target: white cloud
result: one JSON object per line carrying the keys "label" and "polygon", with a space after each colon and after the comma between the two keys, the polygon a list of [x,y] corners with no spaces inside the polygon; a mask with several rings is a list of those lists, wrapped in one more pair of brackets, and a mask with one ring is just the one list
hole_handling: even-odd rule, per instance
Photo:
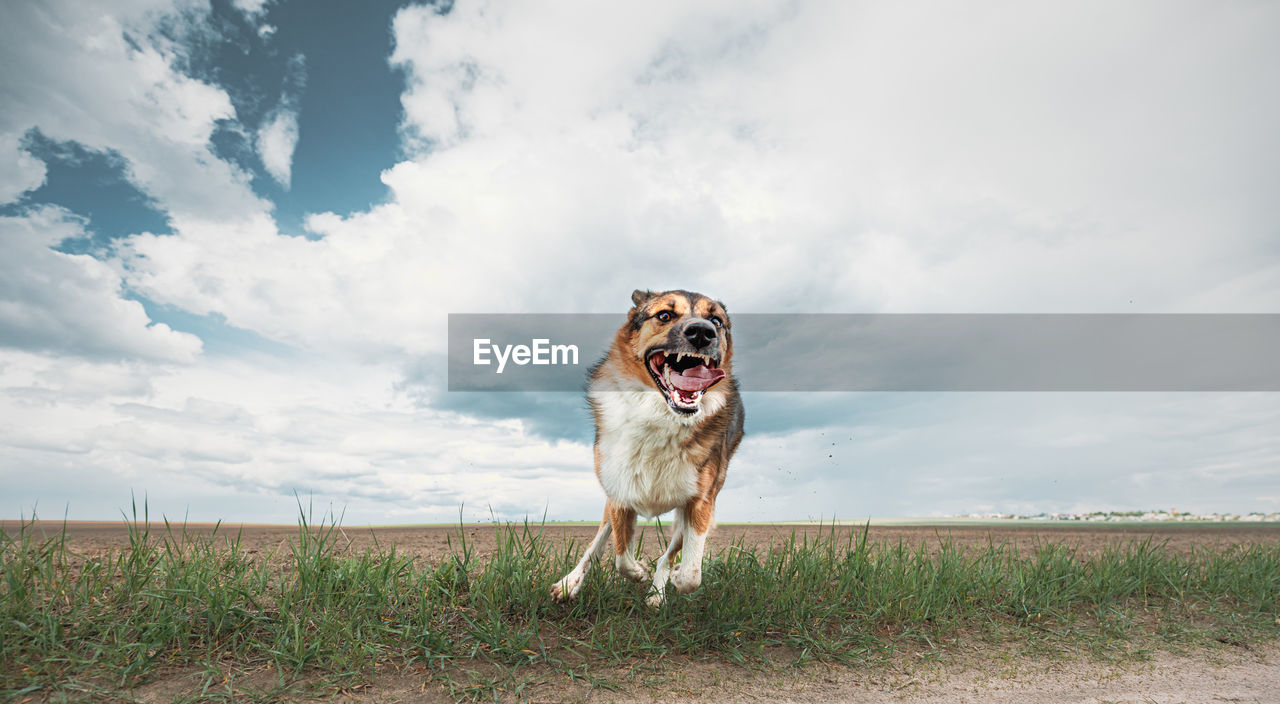
{"label": "white cloud", "polygon": [[264,122],[257,133],[256,145],[264,166],[273,178],[287,190],[290,186],[292,162],[298,139],[298,116],[295,111],[284,109],[273,112]]}
{"label": "white cloud", "polygon": [[[309,358],[267,359],[206,358],[201,365],[159,368],[143,362],[106,363],[0,350],[0,467],[11,511],[30,511],[33,502],[58,511],[69,500],[73,518],[114,518],[133,490],[152,495],[152,509],[173,516],[193,501],[192,520],[292,521],[296,514],[293,493],[345,512],[347,524],[456,520],[461,504],[467,520],[547,515],[554,519],[594,519],[602,505],[587,443],[553,442],[528,434],[519,421],[490,422],[413,406],[386,391],[395,378],[388,367]],[[857,394],[843,399],[857,417],[781,433],[750,433],[735,461],[719,504],[721,520],[774,520],[964,512],[975,510],[1023,511],[1168,507],[1204,511],[1250,510],[1254,496],[1277,493],[1275,434],[1280,431],[1280,412],[1269,394]],[[775,394],[756,394],[749,400],[748,429],[753,413],[764,413]]]}
{"label": "white cloud", "polygon": [[242,12],[248,19],[253,20],[259,18],[267,12],[267,6],[271,4],[274,0],[232,0],[233,7]]}
{"label": "white cloud", "polygon": [[938,394],[849,394],[842,399],[847,408],[857,409],[857,422],[834,422],[782,433],[750,434],[752,413],[777,395],[753,394],[748,403],[748,435],[733,464],[721,500],[725,514],[743,518],[856,519],[877,516],[916,516],[984,511],[1017,512],[1175,508],[1205,512],[1255,511],[1255,496],[1273,493],[1280,484],[1280,453],[1272,439],[1280,432],[1280,407],[1272,394],[1164,393],[1136,394],[1018,393]]}
{"label": "white cloud", "polygon": [[0,134],[0,204],[8,203],[17,199],[25,192],[39,187],[44,181],[46,171],[44,163],[33,157],[21,147],[19,133]]}
{"label": "white cloud", "polygon": [[145,2],[120,3],[109,11],[86,12],[81,3],[67,1],[48,3],[21,2],[8,7],[0,35],[0,92],[5,95],[5,109],[0,115],[0,134],[22,134],[34,127],[54,140],[79,142],[91,150],[119,152],[128,163],[128,178],[161,204],[174,221],[224,219],[230,214],[264,212],[269,206],[250,191],[249,175],[211,153],[208,141],[218,120],[235,118],[233,106],[224,90],[186,76],[174,66],[181,64],[180,46],[155,32],[161,20],[178,27],[203,20],[209,10],[192,0],[183,3]]}
{"label": "white cloud", "polygon": [[241,12],[248,23],[257,26],[257,33],[264,40],[268,39],[277,31],[277,27],[264,22],[269,6],[276,0],[232,0],[232,6]]}
{"label": "white cloud", "polygon": [[[393,199],[362,214],[312,216],[307,225],[321,240],[280,237],[268,220],[183,228],[175,239],[139,236],[125,248],[131,282],[155,300],[212,313],[277,340],[416,353],[441,348],[444,313],[453,310],[621,311],[630,288],[676,286],[707,290],[741,311],[973,312],[1264,311],[1280,303],[1280,270],[1271,264],[1278,207],[1263,186],[1273,182],[1280,98],[1262,97],[1275,47],[1254,10],[1151,6],[1094,22],[1101,5],[920,14],[908,8],[733,3],[620,8],[587,3],[535,9],[515,3],[460,3],[446,16],[416,5],[396,15],[394,64],[407,72],[405,129],[416,155],[383,173]],[[1201,47],[1192,58],[1178,48],[1192,42]]]}
{"label": "white cloud", "polygon": [[0,239],[5,253],[0,266],[0,345],[22,349],[107,358],[141,358],[170,361],[191,361],[201,352],[201,341],[197,337],[170,329],[167,325],[151,322],[139,302],[122,298],[122,278],[111,266],[90,256],[67,254],[50,249],[66,238],[84,237],[83,223],[65,210],[46,206],[19,216],[0,216]]}
{"label": "white cloud", "polygon": [[287,65],[282,93],[277,107],[266,116],[256,135],[256,148],[267,171],[286,191],[290,187],[292,163],[299,137],[299,118],[298,109],[299,99],[307,80],[305,55],[297,54],[290,59]]}
{"label": "white cloud", "polygon": [[[79,516],[110,518],[129,498],[129,488],[168,494],[178,487],[189,496],[232,490],[247,501],[276,497],[268,512],[244,519],[290,521],[294,516],[293,492],[347,509],[348,522],[447,521],[456,520],[459,505],[466,504],[468,520],[487,520],[490,507],[514,517],[522,514],[531,497],[557,497],[558,511],[576,505],[596,512],[589,446],[551,442],[526,435],[517,422],[484,423],[452,414],[413,409],[387,396],[388,371],[374,367],[289,360],[208,360],[203,364],[157,372],[138,366],[58,359],[0,350],[0,466],[65,477],[65,486],[27,495],[27,482],[5,482],[17,488],[7,498],[29,511],[35,499],[57,506],[70,499]],[[73,478],[85,472],[113,478],[114,493],[84,496]],[[224,504],[218,513],[192,515],[194,520],[216,520],[234,508]],[[172,516],[175,506],[156,504]]]}

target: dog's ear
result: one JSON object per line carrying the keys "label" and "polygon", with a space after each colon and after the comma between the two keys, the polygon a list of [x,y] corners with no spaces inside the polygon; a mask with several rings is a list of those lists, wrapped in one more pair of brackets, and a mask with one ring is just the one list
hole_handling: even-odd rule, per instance
{"label": "dog's ear", "polygon": [[634,306],[637,307],[641,306],[655,295],[652,291],[636,289],[632,292],[631,299]]}
{"label": "dog's ear", "polygon": [[637,289],[633,291],[631,298],[633,303],[633,307],[629,312],[628,319],[633,328],[639,329],[643,320],[643,305],[656,296],[652,291]]}

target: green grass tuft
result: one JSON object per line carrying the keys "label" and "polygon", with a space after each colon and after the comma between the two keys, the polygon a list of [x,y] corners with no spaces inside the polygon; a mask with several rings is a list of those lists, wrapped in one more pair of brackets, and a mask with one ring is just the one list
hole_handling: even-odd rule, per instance
{"label": "green grass tuft", "polygon": [[[462,535],[445,560],[429,565],[380,546],[356,554],[343,548],[337,523],[314,526],[302,521],[297,536],[277,554],[249,555],[237,534],[194,535],[168,525],[160,535],[152,534],[144,517],[130,522],[130,546],[96,558],[75,554],[62,535],[38,540],[32,520],[14,534],[0,534],[0,698],[117,697],[167,672],[195,673],[188,697],[201,700],[320,696],[373,681],[385,668],[414,668],[459,696],[486,697],[518,691],[538,678],[562,676],[606,688],[626,683],[615,674],[641,664],[660,673],[664,659],[676,655],[709,656],[749,667],[792,666],[818,661],[861,665],[911,651],[926,654],[996,646],[1030,654],[1077,653],[1119,658],[1138,649],[1271,639],[1280,634],[1280,545],[1257,545],[1179,555],[1150,540],[1115,546],[1097,555],[1081,556],[1062,544],[1040,543],[1027,553],[1002,543],[975,550],[869,542],[866,533],[828,532],[763,550],[732,544],[706,563],[702,588],[689,596],[673,593],[659,611],[646,607],[644,588],[619,580],[610,568],[594,570],[576,603],[553,604],[546,589],[577,560],[576,546],[553,547],[536,524],[498,526],[498,550],[481,563]],[[246,682],[245,672],[268,673]]]}

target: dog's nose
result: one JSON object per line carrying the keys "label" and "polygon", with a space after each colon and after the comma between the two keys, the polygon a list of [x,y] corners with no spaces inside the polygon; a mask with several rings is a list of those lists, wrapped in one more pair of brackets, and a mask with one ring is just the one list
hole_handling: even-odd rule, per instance
{"label": "dog's nose", "polygon": [[690,322],[683,332],[685,339],[696,348],[700,348],[705,346],[717,338],[717,332],[715,328],[711,323],[701,320]]}

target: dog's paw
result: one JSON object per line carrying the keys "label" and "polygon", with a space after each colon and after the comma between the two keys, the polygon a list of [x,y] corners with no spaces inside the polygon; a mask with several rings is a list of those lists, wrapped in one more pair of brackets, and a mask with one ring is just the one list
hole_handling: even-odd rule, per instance
{"label": "dog's paw", "polygon": [[653,590],[647,598],[646,603],[649,607],[657,609],[661,607],[665,604],[666,598],[665,589],[661,590]]}
{"label": "dog's paw", "polygon": [[671,574],[671,581],[679,592],[685,594],[689,593],[695,590],[700,586],[702,574],[700,565],[697,566],[682,564]]}
{"label": "dog's paw", "polygon": [[564,602],[572,600],[578,595],[582,585],[582,577],[579,575],[571,574],[566,576],[551,586],[550,591],[553,600],[557,602]]}
{"label": "dog's paw", "polygon": [[637,562],[634,561],[628,564],[621,564],[617,565],[619,574],[625,578],[633,582],[647,582],[651,579],[651,574],[648,568]]}

